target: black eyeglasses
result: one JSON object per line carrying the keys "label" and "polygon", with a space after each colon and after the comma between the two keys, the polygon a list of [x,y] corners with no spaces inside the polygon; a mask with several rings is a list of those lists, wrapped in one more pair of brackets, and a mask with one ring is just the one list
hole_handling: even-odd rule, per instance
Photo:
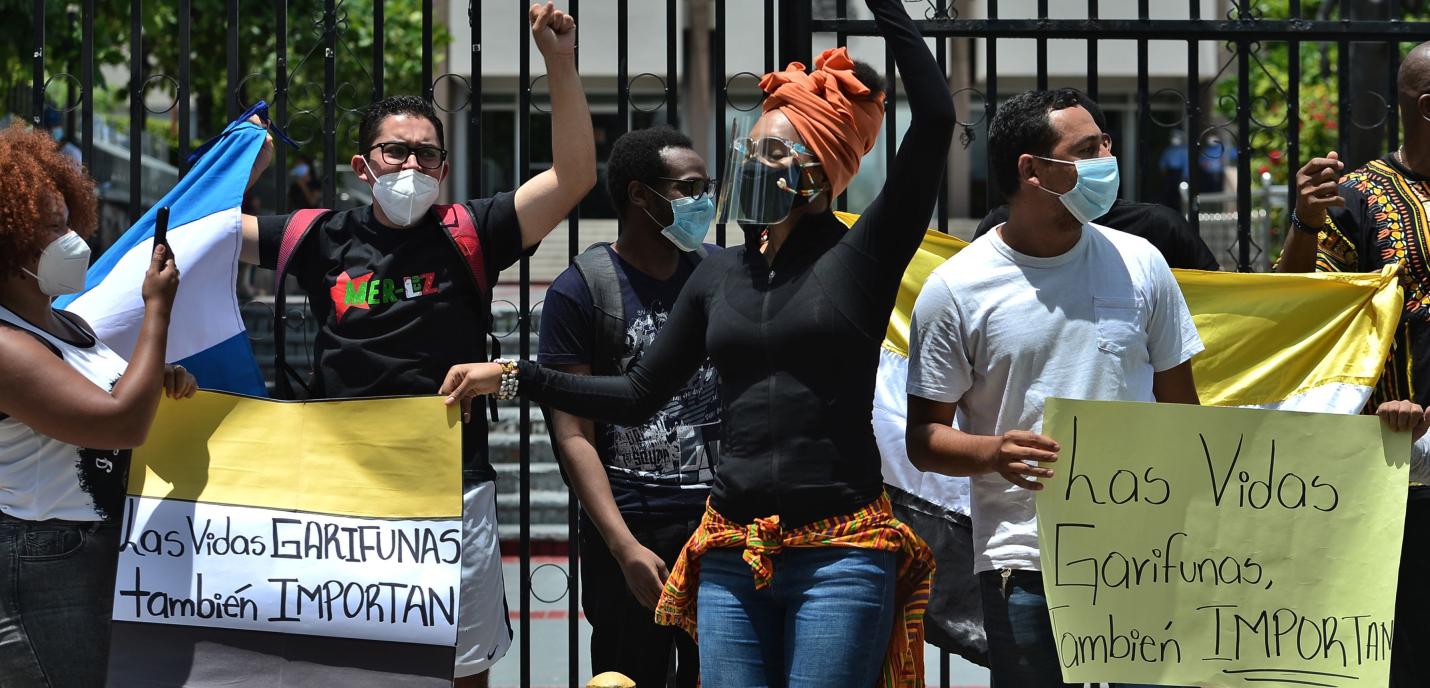
{"label": "black eyeglasses", "polygon": [[424,146],[414,147],[402,142],[386,142],[373,145],[364,153],[370,153],[373,149],[380,148],[385,162],[391,165],[403,165],[409,156],[415,156],[419,166],[426,169],[435,169],[441,167],[447,156],[447,151],[441,148],[430,146]]}
{"label": "black eyeglasses", "polygon": [[682,179],[662,177],[655,177],[659,180],[670,182],[676,190],[693,199],[697,200],[708,194],[713,194],[716,184],[716,180],[699,178],[695,179]]}

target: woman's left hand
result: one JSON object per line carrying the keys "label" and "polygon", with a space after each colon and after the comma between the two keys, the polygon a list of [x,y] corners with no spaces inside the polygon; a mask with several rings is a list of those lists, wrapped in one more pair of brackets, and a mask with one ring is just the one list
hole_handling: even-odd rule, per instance
{"label": "woman's left hand", "polygon": [[182,366],[176,365],[165,365],[164,376],[164,392],[170,399],[184,399],[191,398],[198,391],[197,379]]}
{"label": "woman's left hand", "polygon": [[453,366],[449,371],[438,393],[447,396],[444,402],[447,406],[460,403],[463,423],[471,421],[471,399],[477,396],[495,393],[499,389],[503,367],[497,363],[470,363]]}

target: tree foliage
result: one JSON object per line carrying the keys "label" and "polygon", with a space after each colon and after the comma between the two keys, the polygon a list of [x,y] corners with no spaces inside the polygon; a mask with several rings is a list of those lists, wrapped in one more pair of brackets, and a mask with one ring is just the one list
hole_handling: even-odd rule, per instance
{"label": "tree foliage", "polygon": [[[1250,66],[1252,172],[1258,176],[1264,172],[1270,173],[1274,184],[1285,184],[1294,173],[1286,153],[1288,125],[1293,119],[1299,124],[1300,163],[1337,148],[1343,119],[1339,93],[1341,75],[1337,73],[1340,46],[1333,43],[1301,43],[1299,59],[1300,74],[1298,103],[1293,108],[1287,97],[1290,77],[1290,46],[1283,42],[1264,42],[1253,46],[1254,58]],[[1217,111],[1235,129],[1238,85],[1233,64],[1227,71],[1232,77],[1219,80],[1216,86]],[[1302,0],[1301,17],[1311,19],[1335,19],[1339,17],[1340,0]],[[1257,14],[1264,19],[1285,19],[1290,17],[1290,0],[1259,0],[1252,4]],[[1351,116],[1361,123],[1376,122],[1380,117],[1380,112],[1369,112],[1382,104],[1378,100],[1362,97],[1351,103]],[[1406,21],[1430,21],[1430,3],[1417,0],[1401,2],[1402,14],[1397,18]],[[1384,79],[1383,74],[1365,75],[1356,70],[1346,78]],[[1412,47],[1413,43],[1402,43],[1402,55]],[[1393,96],[1389,104],[1394,117]],[[1235,60],[1235,55],[1229,54],[1226,59]],[[1355,88],[1369,88],[1358,83]]]}
{"label": "tree foliage", "polygon": [[[261,98],[275,104],[279,22],[271,3],[238,2],[238,83],[228,80],[228,0],[190,0],[190,69],[194,143],[214,134],[228,121],[227,98],[232,88],[238,95],[240,109]],[[288,108],[295,137],[317,139],[322,119],[325,49],[323,31],[323,0],[289,0],[286,15]],[[374,0],[338,0],[336,67],[339,142],[355,137],[359,110],[371,102],[374,91],[372,58]],[[100,0],[94,4],[95,112],[126,127],[128,118],[131,2]],[[420,0],[378,0],[384,7],[382,93],[422,94],[422,16]],[[179,72],[179,1],[147,1],[140,12],[143,35],[139,56],[151,106],[158,111],[172,101]],[[33,7],[32,0],[0,0],[0,75],[8,109],[28,109],[32,83]],[[76,102],[66,102],[68,78],[55,76],[65,72],[79,78],[81,51],[81,3],[71,0],[45,0],[45,73],[52,83],[46,93],[48,102],[63,108]],[[178,139],[176,109],[146,116],[151,126],[156,119],[170,124],[162,129],[172,146]],[[441,58],[450,39],[442,16],[434,19],[434,61]]]}

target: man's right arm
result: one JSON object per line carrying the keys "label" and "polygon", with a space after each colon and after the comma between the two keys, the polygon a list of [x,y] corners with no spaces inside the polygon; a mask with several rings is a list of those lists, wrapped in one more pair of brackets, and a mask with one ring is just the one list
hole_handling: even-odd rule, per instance
{"label": "man's right arm", "polygon": [[[654,609],[668,573],[660,557],[637,541],[626,524],[615,502],[606,472],[595,446],[594,422],[552,409],[550,415],[558,456],[584,510],[594,524],[625,575],[628,587],[642,605]],[[590,376],[592,367],[586,364],[552,365],[560,371]]]}
{"label": "man's right arm", "polygon": [[957,403],[934,401],[910,394],[908,398],[908,416],[906,430],[907,451],[912,464],[923,471],[961,477],[997,473],[1013,484],[1031,490],[1040,490],[1043,486],[1030,478],[1052,478],[1053,470],[1034,465],[1028,462],[1050,463],[1057,460],[1058,444],[1049,438],[1029,431],[1013,430],[1000,436],[978,435],[964,432],[952,427]]}
{"label": "man's right arm", "polygon": [[257,216],[243,214],[241,218],[241,228],[242,240],[239,258],[240,262],[252,265],[260,265],[260,254],[259,225]]}
{"label": "man's right arm", "polygon": [[971,476],[997,472],[1014,485],[1034,490],[1042,488],[1029,477],[1051,477],[1052,470],[1029,465],[1028,461],[1052,462],[1057,458],[1058,445],[1050,439],[1029,431],[1013,430],[998,436],[976,435],[952,428],[958,404],[972,386],[974,371],[962,327],[962,317],[951,286],[936,273],[930,276],[916,302],[910,323],[906,432],[906,449],[910,463],[921,470],[955,476]]}
{"label": "man's right arm", "polygon": [[1315,271],[1320,229],[1325,226],[1330,208],[1345,207],[1346,203],[1339,190],[1339,180],[1344,164],[1333,150],[1325,157],[1312,159],[1296,173],[1297,199],[1294,212],[1295,220],[1308,229],[1297,228],[1293,222],[1288,230],[1282,253],[1276,265],[1276,271],[1284,273],[1302,273]]}

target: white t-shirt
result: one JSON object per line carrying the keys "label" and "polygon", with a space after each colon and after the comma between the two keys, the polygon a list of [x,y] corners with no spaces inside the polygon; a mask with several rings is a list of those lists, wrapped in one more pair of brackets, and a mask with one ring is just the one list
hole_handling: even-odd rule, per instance
{"label": "white t-shirt", "polygon": [[[99,450],[82,448],[42,434],[13,418],[0,415],[0,512],[26,520],[59,519],[73,521],[116,520],[120,518],[130,455],[130,450]],[[127,368],[127,362],[90,333],[84,341],[68,341],[51,335],[5,308],[0,307],[0,321],[37,335],[68,364],[93,384],[109,392]]]}
{"label": "white t-shirt", "polygon": [[[1010,430],[1041,432],[1045,400],[1054,397],[1090,400],[1153,401],[1153,374],[1179,365],[1204,349],[1183,297],[1163,257],[1144,239],[1091,224],[1084,226],[1078,244],[1062,255],[1044,259],[1020,254],[1003,242],[1000,225],[934,270],[917,300],[910,328],[909,394],[940,402],[957,402],[957,426],[964,431],[980,435],[1000,435]],[[1003,568],[1039,570],[1034,494],[993,473],[971,477],[971,508],[977,572]]]}

